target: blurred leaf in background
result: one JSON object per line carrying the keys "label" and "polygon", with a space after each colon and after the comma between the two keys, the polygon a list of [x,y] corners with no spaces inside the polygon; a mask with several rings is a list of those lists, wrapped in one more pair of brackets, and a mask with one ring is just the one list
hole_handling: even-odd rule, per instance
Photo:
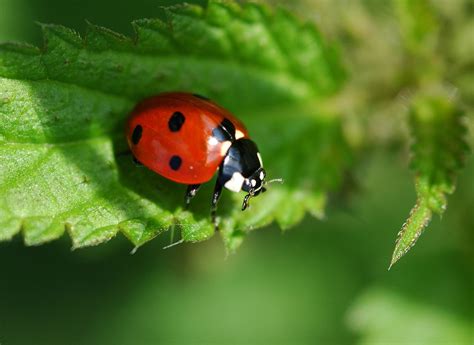
{"label": "blurred leaf in background", "polygon": [[[438,1],[420,0],[416,1],[394,0],[390,2],[351,1],[321,2],[302,1],[294,3],[295,10],[309,14],[314,13],[314,19],[331,35],[339,39],[343,56],[349,69],[348,87],[330,104],[346,114],[344,125],[349,142],[362,148],[365,155],[376,146],[405,148],[407,142],[412,144],[412,165],[416,174],[414,180],[417,190],[421,188],[420,180],[430,181],[412,211],[401,231],[392,259],[392,265],[412,247],[431,218],[431,211],[442,215],[447,205],[446,195],[454,192],[456,176],[469,152],[469,143],[473,143],[473,99],[458,78],[473,78],[474,52],[471,48],[453,50],[446,47],[454,44],[447,38],[459,35],[458,29],[473,19],[473,12],[467,1]],[[437,210],[432,199],[428,208],[419,207],[420,201],[426,202],[439,193]],[[431,111],[427,111],[426,103],[434,102]],[[435,176],[445,176],[436,183],[431,179]],[[472,38],[461,44],[472,47]],[[454,58],[453,51],[464,52]]]}
{"label": "blurred leaf in background", "polygon": [[[28,0],[22,1],[24,0],[0,0],[0,42],[18,40],[25,40],[31,38],[29,30],[27,28],[28,26],[33,25],[32,20],[32,15]],[[24,23],[24,25],[16,25],[20,22]]]}
{"label": "blurred leaf in background", "polygon": [[383,344],[387,343],[418,344],[468,344],[472,342],[472,325],[466,320],[449,311],[434,308],[429,304],[425,304],[415,299],[411,300],[408,296],[399,296],[391,291],[372,289],[358,299],[353,309],[349,314],[348,322],[354,330],[361,332],[363,336],[359,344]]}

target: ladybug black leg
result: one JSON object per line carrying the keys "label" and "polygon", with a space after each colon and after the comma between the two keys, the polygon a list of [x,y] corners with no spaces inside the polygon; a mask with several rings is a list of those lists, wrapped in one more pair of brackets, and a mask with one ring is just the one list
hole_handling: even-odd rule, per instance
{"label": "ladybug black leg", "polygon": [[215,231],[219,231],[218,224],[216,215],[217,207],[217,203],[220,197],[222,190],[223,186],[221,183],[219,178],[218,178],[215,186],[213,195],[211,203],[211,220],[214,226]]}
{"label": "ladybug black leg", "polygon": [[192,198],[196,195],[201,185],[199,184],[191,184],[193,185],[188,185],[187,190],[185,196],[185,209],[187,209],[188,208]]}
{"label": "ladybug black leg", "polygon": [[133,161],[136,166],[139,167],[143,167],[143,164],[139,161],[138,160],[135,156],[132,156]]}

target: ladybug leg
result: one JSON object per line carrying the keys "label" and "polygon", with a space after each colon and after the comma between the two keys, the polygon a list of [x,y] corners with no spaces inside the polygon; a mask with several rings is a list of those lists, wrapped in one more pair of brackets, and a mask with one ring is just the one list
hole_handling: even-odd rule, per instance
{"label": "ladybug leg", "polygon": [[199,184],[191,184],[193,185],[188,185],[187,190],[185,196],[185,209],[187,209],[188,208],[192,198],[196,195],[201,185]]}
{"label": "ladybug leg", "polygon": [[139,161],[138,160],[135,156],[132,156],[132,159],[135,165],[135,166],[139,167],[143,167],[143,164]]}
{"label": "ladybug leg", "polygon": [[216,215],[217,207],[217,203],[220,197],[222,190],[223,186],[221,183],[219,178],[218,178],[215,186],[211,203],[211,220],[214,226],[215,231],[219,231],[217,219]]}

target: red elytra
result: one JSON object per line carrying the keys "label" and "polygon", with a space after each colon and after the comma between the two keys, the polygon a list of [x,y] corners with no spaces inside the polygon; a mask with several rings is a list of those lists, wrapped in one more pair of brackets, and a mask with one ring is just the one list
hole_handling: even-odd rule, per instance
{"label": "red elytra", "polygon": [[[175,182],[186,184],[199,184],[209,181],[214,175],[225,156],[227,143],[213,141],[213,130],[219,127],[224,119],[230,120],[239,132],[239,137],[248,138],[248,132],[244,125],[228,111],[204,97],[194,94],[178,92],[161,94],[147,99],[138,104],[133,111],[128,121],[126,133],[129,145],[134,156],[140,163],[159,174]],[[181,163],[178,169],[173,169],[169,163],[172,157],[179,157]],[[135,144],[132,139],[137,126],[141,126],[141,136]],[[173,128],[173,119],[177,121]]]}

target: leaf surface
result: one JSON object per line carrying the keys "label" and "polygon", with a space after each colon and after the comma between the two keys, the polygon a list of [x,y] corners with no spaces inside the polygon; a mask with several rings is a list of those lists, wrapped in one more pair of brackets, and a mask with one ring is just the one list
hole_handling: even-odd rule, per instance
{"label": "leaf surface", "polygon": [[207,239],[214,234],[209,219],[210,186],[202,190],[188,211],[183,210],[184,187],[170,182],[143,168],[135,168],[127,151],[123,133],[124,121],[132,108],[141,99],[164,91],[186,90],[206,95],[228,108],[247,124],[263,155],[265,166],[270,177],[284,177],[285,185],[272,185],[269,192],[254,200],[249,211],[240,212],[241,195],[226,193],[220,203],[219,213],[224,241],[229,251],[238,247],[247,231],[276,221],[284,228],[294,225],[308,212],[318,217],[323,215],[327,192],[338,187],[351,157],[341,129],[340,119],[318,109],[318,100],[332,94],[341,85],[344,75],[335,50],[325,42],[314,27],[300,22],[289,13],[282,11],[273,12],[259,5],[239,6],[231,2],[211,1],[206,9],[190,5],[166,9],[166,21],[145,19],[133,22],[137,37],[129,38],[89,23],[84,39],[66,27],[42,24],[45,46],[42,50],[25,44],[4,44],[0,46],[0,179],[0,240],[8,240],[21,231],[27,245],[37,245],[57,238],[68,232],[75,248],[99,244],[122,232],[137,248],[169,228],[178,228],[185,241],[195,242]]}

